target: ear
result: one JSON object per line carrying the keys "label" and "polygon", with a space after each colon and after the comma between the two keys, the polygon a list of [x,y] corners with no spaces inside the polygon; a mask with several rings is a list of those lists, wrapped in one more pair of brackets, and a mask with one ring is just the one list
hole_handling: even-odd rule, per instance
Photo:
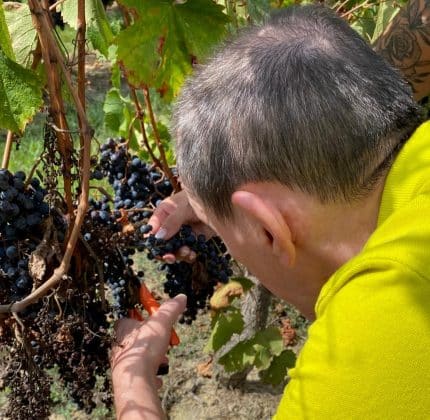
{"label": "ear", "polygon": [[232,204],[240,209],[251,217],[259,221],[265,230],[273,250],[273,254],[279,258],[282,263],[287,267],[291,267],[295,265],[296,251],[292,238],[292,234],[289,225],[278,208],[268,200],[263,197],[257,192],[242,191],[235,191],[232,196]]}

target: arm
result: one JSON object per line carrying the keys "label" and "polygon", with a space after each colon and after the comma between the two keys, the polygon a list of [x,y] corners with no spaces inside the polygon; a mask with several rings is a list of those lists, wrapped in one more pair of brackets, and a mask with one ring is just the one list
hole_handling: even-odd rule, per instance
{"label": "arm", "polygon": [[393,20],[386,30],[376,42],[374,46],[376,51],[380,53],[389,62],[400,70],[411,85],[413,90],[415,99],[419,100],[430,94],[430,0],[411,0],[398,14]]}
{"label": "arm", "polygon": [[132,319],[121,319],[116,326],[116,342],[113,348],[111,358],[112,378],[117,419],[122,420],[152,420],[165,418],[160,402],[157,390],[161,385],[161,380],[156,376],[159,365],[166,361],[166,354],[169,344],[172,326],[185,308],[186,300],[185,295],[178,295],[177,297],[168,301],[162,305],[156,313],[143,323]]}

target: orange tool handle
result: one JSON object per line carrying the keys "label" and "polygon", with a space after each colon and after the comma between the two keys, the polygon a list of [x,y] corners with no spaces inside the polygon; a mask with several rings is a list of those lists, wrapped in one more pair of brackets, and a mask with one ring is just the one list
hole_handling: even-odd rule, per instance
{"label": "orange tool handle", "polygon": [[[140,302],[144,308],[148,313],[150,315],[157,311],[160,305],[155,299],[150,291],[143,282],[140,287],[139,296]],[[174,329],[172,329],[170,340],[170,345],[175,346],[179,344],[180,340]]]}
{"label": "orange tool handle", "polygon": [[144,321],[143,317],[137,309],[129,309],[128,313],[128,317],[130,318],[141,322]]}

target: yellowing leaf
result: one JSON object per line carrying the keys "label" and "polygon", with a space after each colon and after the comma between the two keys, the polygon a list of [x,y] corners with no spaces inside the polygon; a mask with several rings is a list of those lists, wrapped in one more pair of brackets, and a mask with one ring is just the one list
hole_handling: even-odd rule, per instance
{"label": "yellowing leaf", "polygon": [[236,297],[243,295],[243,289],[242,285],[238,282],[234,281],[230,281],[230,282],[222,286],[216,290],[210,300],[210,307],[215,310],[219,310],[230,306],[231,301]]}

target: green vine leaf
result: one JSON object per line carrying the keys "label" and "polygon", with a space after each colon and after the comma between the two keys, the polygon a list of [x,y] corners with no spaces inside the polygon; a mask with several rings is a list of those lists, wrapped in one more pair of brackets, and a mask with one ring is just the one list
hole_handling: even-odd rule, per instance
{"label": "green vine leaf", "polygon": [[4,128],[20,134],[26,125],[33,117],[38,110],[42,105],[42,86],[41,82],[34,72],[21,66],[8,58],[1,48],[0,51],[0,128]]}
{"label": "green vine leaf", "polygon": [[[113,41],[114,37],[101,0],[86,0],[85,5],[85,15],[87,27],[87,36],[94,48],[106,57],[108,57],[108,50]],[[61,12],[64,22],[68,24],[77,31],[78,8],[77,5],[78,1],[67,0],[59,6],[59,11]]]}
{"label": "green vine leaf", "polygon": [[255,359],[255,351],[251,343],[247,341],[244,341],[239,343],[235,346],[227,353],[221,357],[218,361],[221,365],[223,365],[226,372],[236,372],[243,371],[246,367],[254,365]]}
{"label": "green vine leaf", "polygon": [[6,22],[3,6],[3,2],[4,1],[0,0],[0,48],[3,50],[7,57],[13,60],[15,59],[14,52],[13,52],[11,39],[8,28]]}
{"label": "green vine leaf", "polygon": [[259,376],[264,382],[269,383],[275,386],[279,384],[286,379],[288,373],[288,369],[294,367],[296,362],[296,356],[294,352],[290,349],[286,349],[279,355],[274,357],[269,367],[266,369],[259,372]]}
{"label": "green vine leaf", "polygon": [[106,95],[103,107],[104,115],[104,121],[105,127],[123,137],[127,138],[132,120],[134,112],[133,106],[129,98],[126,98],[121,95],[119,89],[115,88],[111,88]]}
{"label": "green vine leaf", "polygon": [[217,312],[212,323],[212,330],[211,335],[205,348],[205,352],[215,352],[218,350],[229,341],[233,334],[242,332],[244,325],[243,318],[239,309],[237,308],[232,308],[228,311],[222,312]]}
{"label": "green vine leaf", "polygon": [[30,10],[26,4],[10,3],[4,4],[5,16],[6,21],[12,42],[12,46],[15,54],[15,61],[26,67],[30,67],[32,60],[32,52],[35,48],[37,43],[37,34],[33,24]]}
{"label": "green vine leaf", "polygon": [[240,283],[243,289],[243,292],[246,292],[256,285],[255,284],[253,281],[246,277],[240,276],[234,276],[236,277],[232,277],[231,280],[232,281]]}
{"label": "green vine leaf", "polygon": [[380,3],[376,20],[375,28],[373,34],[372,38],[371,43],[374,43],[382,34],[388,25],[395,16],[399,12],[400,8],[398,4],[391,0]]}
{"label": "green vine leaf", "polygon": [[253,22],[260,22],[268,16],[270,12],[270,1],[268,0],[248,0],[247,3],[248,11],[249,15]]}
{"label": "green vine leaf", "polygon": [[123,65],[129,81],[136,86],[144,85],[156,88],[163,95],[169,99],[177,93],[186,75],[192,71],[192,63],[197,59],[202,60],[215,44],[221,41],[226,33],[226,25],[228,18],[223,12],[223,7],[216,4],[211,0],[190,0],[183,2],[167,0],[121,0],[118,2],[129,8],[136,18],[134,23],[119,34],[116,40],[118,47],[118,59]]}
{"label": "green vine leaf", "polygon": [[258,331],[252,339],[240,342],[219,359],[219,363],[224,366],[225,370],[228,372],[240,371],[249,366],[254,366],[260,369],[267,369],[269,366],[273,357],[279,355],[283,349],[283,344],[281,335],[279,329],[275,327],[270,327],[264,330]]}
{"label": "green vine leaf", "polygon": [[251,341],[253,346],[255,350],[256,356],[254,364],[257,368],[266,369],[268,368],[273,357],[279,355],[284,348],[282,337],[279,328],[273,327],[269,327],[264,330],[257,332],[255,336]]}

